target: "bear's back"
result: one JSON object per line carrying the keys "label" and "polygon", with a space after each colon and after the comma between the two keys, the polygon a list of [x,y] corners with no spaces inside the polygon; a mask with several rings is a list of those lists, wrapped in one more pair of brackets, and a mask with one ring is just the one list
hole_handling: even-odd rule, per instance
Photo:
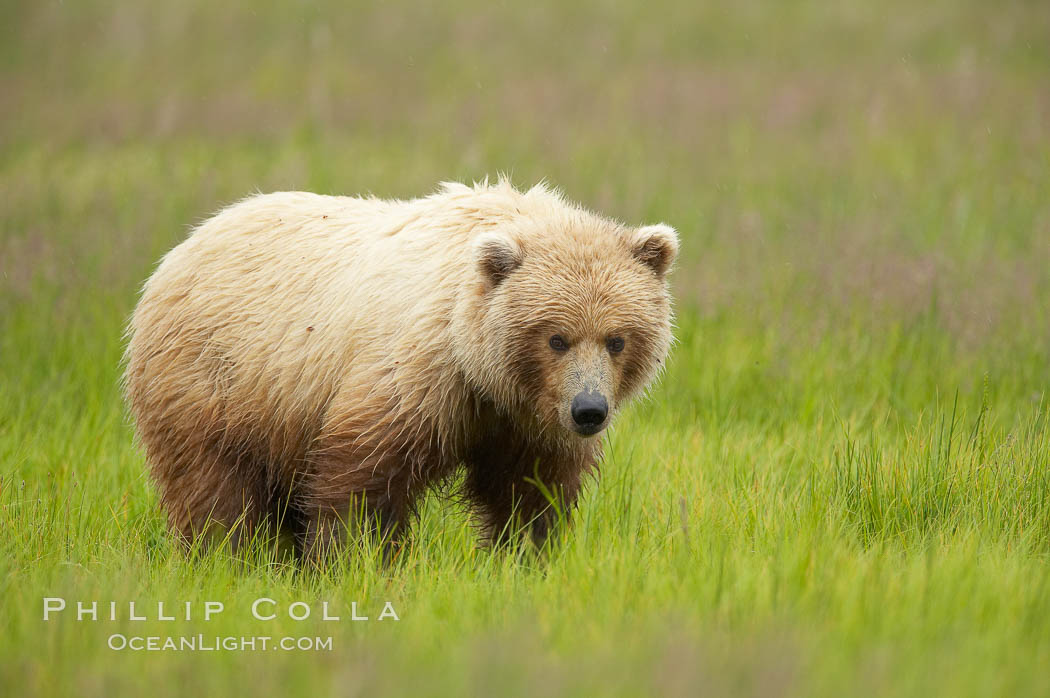
{"label": "bear's back", "polygon": [[268,435],[271,451],[298,451],[320,425],[325,408],[340,385],[350,381],[364,385],[423,379],[410,375],[413,367],[433,373],[450,355],[446,327],[458,294],[470,274],[469,233],[453,226],[434,226],[433,201],[395,202],[294,192],[256,196],[230,207],[207,221],[165,257],[145,288],[130,325],[126,380],[133,411],[172,423],[199,420],[184,427]]}

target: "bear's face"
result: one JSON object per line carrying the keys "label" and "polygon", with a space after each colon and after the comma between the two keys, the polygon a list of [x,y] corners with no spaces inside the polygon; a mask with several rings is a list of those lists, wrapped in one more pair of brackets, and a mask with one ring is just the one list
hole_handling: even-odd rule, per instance
{"label": "bear's face", "polygon": [[562,228],[487,232],[475,241],[474,252],[481,283],[480,340],[495,348],[483,379],[498,405],[527,412],[546,432],[573,438],[588,438],[602,431],[625,401],[644,390],[661,366],[671,343],[671,308],[665,277],[677,253],[678,243],[674,230],[662,224],[631,230],[601,219],[580,218]]}

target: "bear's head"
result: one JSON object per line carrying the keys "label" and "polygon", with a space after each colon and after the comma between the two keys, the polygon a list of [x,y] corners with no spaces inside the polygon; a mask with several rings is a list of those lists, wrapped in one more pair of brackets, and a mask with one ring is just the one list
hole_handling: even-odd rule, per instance
{"label": "bear's head", "polygon": [[484,231],[474,239],[472,250],[475,277],[469,336],[458,338],[474,345],[466,374],[512,417],[525,418],[544,433],[561,438],[584,439],[600,433],[623,403],[645,390],[661,368],[672,341],[672,312],[666,277],[679,250],[676,232],[664,223],[632,229],[575,208],[565,211],[557,207],[547,214],[513,219]]}

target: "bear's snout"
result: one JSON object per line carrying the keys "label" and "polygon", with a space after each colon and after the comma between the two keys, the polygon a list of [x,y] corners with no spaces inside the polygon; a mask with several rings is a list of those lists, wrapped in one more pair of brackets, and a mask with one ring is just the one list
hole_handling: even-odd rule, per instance
{"label": "bear's snout", "polygon": [[608,415],[608,402],[602,394],[596,391],[590,392],[582,391],[574,397],[571,406],[571,415],[578,432],[585,435],[592,435],[600,431],[604,424]]}

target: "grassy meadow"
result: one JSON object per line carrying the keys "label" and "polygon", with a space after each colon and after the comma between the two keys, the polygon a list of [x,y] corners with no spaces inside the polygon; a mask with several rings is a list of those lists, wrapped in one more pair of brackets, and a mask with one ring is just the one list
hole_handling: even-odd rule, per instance
{"label": "grassy meadow", "polygon": [[[651,2],[397,3],[22,2],[0,1],[0,685],[5,695],[476,695],[1050,695],[1050,5],[1037,2]],[[674,277],[679,339],[659,388],[623,416],[609,435],[601,482],[588,488],[573,525],[544,558],[480,550],[467,511],[436,496],[427,501],[411,545],[388,567],[366,549],[326,572],[302,571],[257,549],[238,559],[221,550],[189,559],[169,538],[118,390],[123,325],[157,259],[216,209],[251,192],[292,189],[411,198],[448,179],[469,181],[500,172],[525,186],[545,178],[591,208],[632,223],[666,221],[679,229],[684,249]],[[330,651],[112,651],[110,635],[197,635],[332,638]],[[43,597],[120,603],[119,620],[77,621],[72,607],[44,623]],[[157,621],[156,601],[195,606],[192,620]],[[256,621],[248,609],[261,596],[276,601],[277,619]],[[223,601],[226,610],[206,623],[198,615],[206,600]],[[287,607],[298,600],[312,605],[310,619],[292,620]],[[127,619],[129,600],[151,615],[147,622]],[[375,620],[387,600],[401,620]],[[372,621],[349,621],[351,601]],[[323,600],[342,621],[320,620]]]}

